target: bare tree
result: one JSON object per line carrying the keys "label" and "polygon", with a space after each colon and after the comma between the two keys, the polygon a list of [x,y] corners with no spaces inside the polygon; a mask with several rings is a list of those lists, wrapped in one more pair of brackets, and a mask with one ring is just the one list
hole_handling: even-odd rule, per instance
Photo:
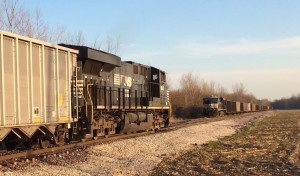
{"label": "bare tree", "polygon": [[215,87],[216,83],[214,81],[210,81],[209,86],[209,91],[211,95],[215,95],[216,93],[216,88]]}
{"label": "bare tree", "polygon": [[223,86],[219,85],[218,85],[218,87],[216,91],[216,94],[220,97],[227,97],[228,93],[227,91]]}
{"label": "bare tree", "polygon": [[41,11],[37,8],[36,8],[34,16],[34,23],[33,21],[34,25],[34,33],[33,37],[37,39],[47,41],[49,40],[48,35],[49,28],[48,27],[44,22],[42,16]]}
{"label": "bare tree", "polygon": [[261,99],[260,102],[262,106],[269,106],[270,105],[270,101],[267,99]]}
{"label": "bare tree", "polygon": [[[84,34],[82,31],[72,34],[66,30],[66,26],[58,26],[50,30],[43,20],[41,12],[39,9],[36,9],[34,13],[31,14],[18,0],[0,0],[0,29],[6,30],[12,32],[30,37],[58,44],[59,43],[64,43],[78,45],[87,45]],[[98,49],[103,50],[109,53],[115,54],[119,51],[120,45],[120,37],[119,35],[115,37],[107,36],[105,41],[97,43],[97,38],[91,47]]]}
{"label": "bare tree", "polygon": [[101,41],[99,42],[98,40],[99,36],[95,38],[95,39],[91,45],[90,46],[90,47],[100,50],[110,53],[115,54],[117,54],[120,48],[120,39],[121,39],[120,35],[119,35],[115,37],[107,36],[105,40],[101,42]]}
{"label": "bare tree", "polygon": [[91,46],[92,48],[97,49],[101,49],[102,47],[101,48],[102,44],[103,43],[99,42],[98,43],[99,35],[98,36],[94,38],[93,44]]}
{"label": "bare tree", "polygon": [[24,6],[20,4],[18,0],[2,0],[1,3],[0,21],[0,25],[1,29],[6,30],[12,32],[30,37],[33,37],[34,30],[32,24],[32,19],[30,14],[28,10],[26,10]]}
{"label": "bare tree", "polygon": [[203,96],[210,96],[215,94],[216,93],[215,88],[215,82],[211,81],[212,82],[208,83],[204,80],[202,80],[200,84],[201,88],[201,89]]}
{"label": "bare tree", "polygon": [[3,9],[2,9],[4,14],[3,19],[4,29],[11,31],[9,32],[14,32],[17,15],[18,11],[17,13],[18,6],[17,8],[18,2],[18,0],[3,0],[1,5]]}
{"label": "bare tree", "polygon": [[25,33],[28,34],[28,26],[30,26],[31,25],[29,12],[20,4],[18,0],[3,0],[1,6],[2,6],[3,14],[2,18],[3,24],[3,28],[6,30],[24,35]]}
{"label": "bare tree", "polygon": [[199,100],[200,92],[200,85],[199,78],[191,72],[183,75],[182,76],[180,80],[180,83],[184,98],[185,106],[185,107],[192,106],[199,106],[201,100]]}
{"label": "bare tree", "polygon": [[61,43],[72,44],[73,36],[68,32],[67,31],[66,27],[62,25],[59,25],[57,26],[51,30],[50,34],[49,32],[49,37],[48,37],[49,42],[58,44]]}
{"label": "bare tree", "polygon": [[244,101],[244,97],[246,94],[246,90],[244,85],[242,84],[244,83],[239,82],[241,83],[236,83],[232,86],[233,94],[232,100],[237,101]]}
{"label": "bare tree", "polygon": [[98,42],[98,37],[96,38],[94,42],[91,46],[93,48],[97,49],[102,50],[109,53],[116,54],[118,53],[120,46],[120,39],[121,39],[120,35],[119,35],[115,37],[107,36],[105,41],[101,42]]}
{"label": "bare tree", "polygon": [[13,32],[30,37],[34,37],[34,30],[33,28],[31,16],[29,12],[27,11],[22,7],[21,9],[20,7],[19,16],[21,16],[16,19],[18,20],[15,26],[15,31]]}
{"label": "bare tree", "polygon": [[72,44],[76,45],[80,45],[81,46],[85,45],[86,42],[85,39],[84,35],[82,31],[80,31],[74,35],[73,39]]}
{"label": "bare tree", "polygon": [[107,38],[104,44],[103,45],[104,49],[103,47],[103,50],[109,53],[116,54],[118,52],[120,45],[120,36],[115,37],[115,38],[108,36],[107,37]]}

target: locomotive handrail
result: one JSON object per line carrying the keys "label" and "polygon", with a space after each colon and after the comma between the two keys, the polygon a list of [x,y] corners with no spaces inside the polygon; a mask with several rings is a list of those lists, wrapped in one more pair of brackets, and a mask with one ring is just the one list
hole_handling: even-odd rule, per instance
{"label": "locomotive handrail", "polygon": [[[94,84],[88,84],[87,87],[87,92],[91,103],[92,108],[93,106],[93,103],[91,95],[89,90],[89,86],[92,86]],[[86,117],[87,115],[87,105],[86,107]],[[90,109],[92,109],[92,114],[91,114],[93,117],[93,108]]]}
{"label": "locomotive handrail", "polygon": [[[86,105],[87,103],[87,101],[84,95],[82,90],[80,89],[78,89],[81,94],[83,99],[84,99],[85,103]],[[86,108],[86,116],[87,114],[87,106]],[[77,88],[80,86],[76,85]],[[77,96],[78,96],[78,95],[77,94]]]}

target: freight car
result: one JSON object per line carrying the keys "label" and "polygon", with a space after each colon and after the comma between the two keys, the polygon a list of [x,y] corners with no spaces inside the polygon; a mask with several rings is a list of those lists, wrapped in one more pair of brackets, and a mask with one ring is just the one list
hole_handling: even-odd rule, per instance
{"label": "freight car", "polygon": [[38,142],[42,148],[47,148],[51,142],[59,146],[71,140],[83,140],[91,138],[107,137],[111,134],[120,133],[128,133],[141,131],[154,130],[168,126],[169,120],[169,98],[165,72],[154,67],[146,66],[138,63],[121,61],[120,57],[98,50],[83,46],[65,45],[55,45],[4,31],[0,31],[0,92],[0,143],[5,145],[9,149],[14,149],[16,144],[21,142],[30,147],[33,142]]}
{"label": "freight car", "polygon": [[241,103],[237,101],[227,101],[227,109],[226,114],[236,114],[241,112]]}
{"label": "freight car", "polygon": [[254,112],[258,111],[269,110],[269,106],[264,106],[256,104],[242,102],[236,101],[231,101],[224,99],[226,98],[212,96],[208,96],[208,97],[203,98],[203,115],[206,116],[210,117],[213,116],[222,116],[226,114],[237,114],[249,112]]}

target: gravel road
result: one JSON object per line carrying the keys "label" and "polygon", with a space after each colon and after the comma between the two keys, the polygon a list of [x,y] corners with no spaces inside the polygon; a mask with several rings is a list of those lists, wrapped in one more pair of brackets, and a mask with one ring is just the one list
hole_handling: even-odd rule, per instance
{"label": "gravel road", "polygon": [[40,162],[28,167],[24,170],[20,171],[6,172],[1,174],[8,175],[39,175],[43,176],[48,175],[68,175],[77,176],[104,175],[148,175],[155,166],[162,161],[162,158],[177,155],[182,152],[212,140],[216,140],[221,137],[231,135],[240,127],[259,117],[271,116],[272,112],[263,112],[247,114],[243,114],[238,118],[219,121],[206,124],[202,124],[180,129],[174,131],[163,133],[158,133],[151,135],[117,141],[107,144],[94,146],[87,149],[89,154],[88,159],[86,162],[64,166],[56,164],[51,165]]}

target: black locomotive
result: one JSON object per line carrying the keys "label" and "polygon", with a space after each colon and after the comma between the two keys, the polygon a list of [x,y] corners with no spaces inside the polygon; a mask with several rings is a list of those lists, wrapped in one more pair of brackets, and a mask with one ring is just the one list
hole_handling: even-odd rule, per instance
{"label": "black locomotive", "polygon": [[77,68],[75,72],[72,87],[72,95],[73,119],[78,123],[72,123],[70,134],[74,137],[84,138],[105,136],[117,133],[126,133],[150,130],[156,130],[162,127],[168,126],[169,122],[169,109],[168,88],[166,82],[166,73],[156,68],[129,61],[121,61],[120,57],[98,50],[83,46],[66,45],[62,44],[62,46],[74,49],[79,51],[77,62]]}

